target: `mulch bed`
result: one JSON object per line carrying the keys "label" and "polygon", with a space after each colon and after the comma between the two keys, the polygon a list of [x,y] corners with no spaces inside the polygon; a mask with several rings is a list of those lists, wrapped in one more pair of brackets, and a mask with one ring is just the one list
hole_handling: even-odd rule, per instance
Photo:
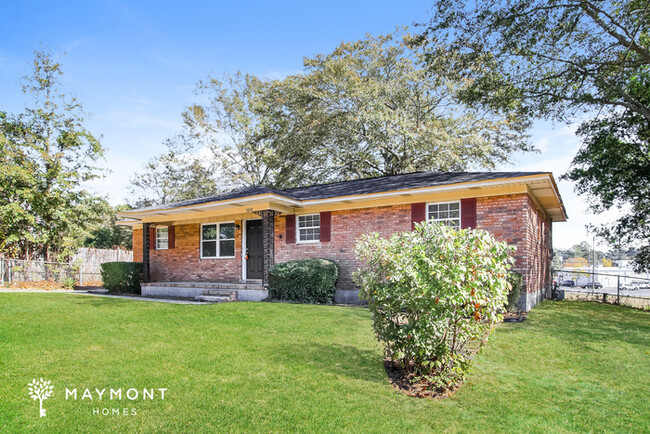
{"label": "mulch bed", "polygon": [[518,312],[506,312],[504,315],[504,322],[524,322],[527,316],[527,312],[520,311]]}
{"label": "mulch bed", "polygon": [[452,395],[458,388],[450,389],[438,389],[432,384],[424,379],[417,382],[413,382],[413,375],[404,371],[399,363],[389,359],[385,359],[384,364],[389,380],[394,388],[407,395],[422,398],[445,398]]}

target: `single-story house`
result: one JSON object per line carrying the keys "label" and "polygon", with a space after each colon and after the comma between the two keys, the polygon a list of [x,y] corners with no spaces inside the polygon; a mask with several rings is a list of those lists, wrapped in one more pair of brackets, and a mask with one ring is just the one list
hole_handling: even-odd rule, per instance
{"label": "single-story house", "polygon": [[553,176],[547,172],[421,172],[324,184],[282,190],[258,186],[208,197],[120,212],[118,224],[133,226],[134,260],[144,263],[143,294],[195,297],[211,289],[227,289],[235,292],[239,300],[260,300],[266,298],[269,269],[276,263],[303,258],[328,258],[336,261],[340,268],[336,299],[340,302],[355,302],[358,293],[351,274],[362,265],[355,257],[353,250],[356,238],[365,233],[376,232],[389,237],[393,232],[411,230],[416,222],[427,220],[439,221],[460,228],[483,228],[517,248],[514,268],[523,274],[526,290],[519,303],[528,310],[538,303],[551,285],[552,223],[566,221],[567,215]]}

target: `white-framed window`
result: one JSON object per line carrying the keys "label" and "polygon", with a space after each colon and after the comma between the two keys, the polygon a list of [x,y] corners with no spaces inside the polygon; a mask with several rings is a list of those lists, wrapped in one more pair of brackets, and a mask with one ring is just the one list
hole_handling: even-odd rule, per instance
{"label": "white-framed window", "polygon": [[299,243],[318,242],[320,241],[320,214],[314,214],[312,215],[302,215],[298,216],[297,221],[297,230],[298,234],[297,240]]}
{"label": "white-framed window", "polygon": [[222,223],[201,224],[201,258],[235,258],[235,222],[224,222]]}
{"label": "white-framed window", "polygon": [[169,231],[168,227],[156,227],[156,250],[168,250],[169,235]]}
{"label": "white-framed window", "polygon": [[439,222],[455,228],[460,228],[460,201],[455,201],[453,202],[449,202],[431,203],[427,205],[427,221]]}

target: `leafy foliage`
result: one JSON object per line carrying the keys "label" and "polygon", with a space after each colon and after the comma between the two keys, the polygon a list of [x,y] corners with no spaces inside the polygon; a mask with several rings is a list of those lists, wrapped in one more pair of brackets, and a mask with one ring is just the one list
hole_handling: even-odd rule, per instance
{"label": "leafy foliage", "polygon": [[[303,89],[312,99],[311,103],[320,114],[319,121],[327,123],[328,132],[325,152],[333,151],[330,163],[341,178],[358,178],[432,170],[463,170],[471,167],[494,168],[496,164],[507,161],[512,152],[532,149],[526,143],[525,129],[527,124],[507,110],[496,112],[476,109],[459,101],[456,96],[467,85],[462,81],[447,80],[442,72],[423,65],[423,52],[409,45],[412,36],[402,31],[392,34],[376,37],[370,36],[358,41],[340,44],[332,53],[305,59],[306,73],[301,84]],[[445,58],[451,53],[444,52]]]}
{"label": "leafy foliage", "polygon": [[66,277],[62,282],[62,286],[66,289],[73,290],[76,283],[75,279],[71,277]]}
{"label": "leafy foliage", "polygon": [[105,202],[105,206],[101,214],[102,222],[96,229],[91,230],[88,236],[83,243],[83,247],[91,247],[101,249],[111,249],[116,247],[123,248],[128,250],[132,249],[132,229],[124,226],[119,226],[115,224],[118,219],[116,213],[130,209],[130,205],[121,205],[114,207]]}
{"label": "leafy foliage", "polygon": [[141,290],[142,272],[143,263],[139,262],[106,262],[101,264],[101,275],[104,288],[110,293],[131,293],[140,294]]}
{"label": "leafy foliage", "polygon": [[[432,18],[418,40],[428,51],[427,63],[433,68],[446,68],[451,79],[468,80],[470,85],[459,94],[466,101],[498,109],[518,107],[523,115],[566,117],[576,109],[610,108],[623,107],[650,121],[650,110],[647,103],[638,100],[625,87],[650,61],[648,2],[640,0],[622,0],[607,2],[583,0],[519,0],[467,2],[460,0],[437,0],[432,10]],[[452,58],[443,56],[448,50],[457,54]]]}
{"label": "leafy foliage", "polygon": [[[624,109],[616,112],[602,118],[583,123],[577,132],[584,137],[584,145],[574,159],[572,168],[565,176],[576,183],[576,190],[592,197],[592,209],[597,213],[613,208],[624,209],[624,215],[613,225],[607,225],[595,228],[596,232],[617,247],[627,244],[640,243],[646,246],[650,245],[650,149],[650,120],[630,109]],[[646,68],[643,73],[633,78],[626,90],[633,97],[642,103],[650,105],[650,69]],[[650,270],[650,262],[645,261],[643,255],[638,255],[636,262],[637,271]]]}
{"label": "leafy foliage", "polygon": [[458,230],[436,223],[418,223],[414,231],[394,234],[389,240],[375,234],[364,235],[355,247],[357,257],[367,263],[368,267],[355,274],[362,299],[368,300],[376,336],[384,344],[387,357],[401,364],[404,369],[419,378],[425,378],[441,390],[460,385],[470,367],[473,354],[470,346],[478,347],[483,337],[501,318],[500,312],[506,304],[510,287],[507,274],[512,262],[509,255],[513,249],[505,243],[497,242],[491,234],[482,230]]}
{"label": "leafy foliage", "polygon": [[[263,185],[280,188],[425,170],[462,170],[470,168],[490,168],[507,161],[514,152],[534,150],[527,144],[525,132],[528,124],[516,111],[477,109],[460,101],[455,95],[468,84],[462,81],[447,80],[443,73],[422,66],[423,52],[409,45],[410,35],[401,31],[387,36],[369,37],[359,41],[341,44],[331,53],[305,59],[305,72],[277,80],[265,80],[249,74],[226,75],[222,80],[212,76],[197,84],[196,94],[204,102],[191,105],[183,114],[186,129],[169,148],[184,155],[205,155],[204,163],[218,174],[218,189]],[[181,181],[181,173],[163,171],[162,184],[154,189],[161,190],[169,185],[183,187],[188,183]],[[162,180],[149,176],[133,178],[137,189],[143,182],[151,187]],[[168,195],[161,192],[155,196],[158,202],[167,200]],[[146,170],[152,174],[159,174],[153,167]]]}
{"label": "leafy foliage", "polygon": [[333,301],[336,289],[335,285],[339,275],[339,267],[334,261],[325,259],[303,259],[276,264],[271,270],[269,276],[269,297],[272,299],[294,301],[304,303],[329,303]]}
{"label": "leafy foliage", "polygon": [[[457,94],[466,103],[498,110],[504,108],[518,112],[523,117],[549,117],[568,121],[580,110],[598,112],[596,118],[582,124],[578,132],[584,139],[584,145],[575,157],[567,178],[577,183],[576,191],[592,198],[592,210],[600,212],[613,207],[632,209],[614,224],[593,229],[616,247],[637,243],[650,244],[650,227],[647,223],[650,210],[649,178],[650,170],[649,146],[650,104],[650,2],[642,0],[592,1],[529,0],[485,1],[470,3],[459,0],[437,0],[435,4],[431,20],[417,41],[427,52],[427,64],[434,69],[446,68],[450,80],[467,80],[469,85]],[[650,269],[650,263],[638,256],[637,270]],[[443,55],[450,51],[456,54],[450,60]]]}
{"label": "leafy foliage", "polygon": [[508,274],[508,282],[510,285],[510,290],[507,297],[507,301],[506,310],[509,312],[513,312],[518,311],[517,304],[522,294],[523,284],[523,275],[515,271],[510,271]]}
{"label": "leafy foliage", "polygon": [[142,207],[161,204],[166,204],[189,199],[217,194],[220,190],[215,179],[215,174],[210,165],[206,165],[196,156],[180,154],[174,148],[173,142],[167,141],[168,150],[163,154],[155,157],[143,166],[143,171],[135,175],[131,178],[130,192],[136,197],[132,204],[136,207]]}
{"label": "leafy foliage", "polygon": [[84,126],[84,114],[80,103],[62,91],[60,81],[62,73],[60,66],[49,53],[36,51],[35,55],[34,68],[31,75],[25,78],[24,92],[34,97],[34,103],[19,115],[0,113],[0,159],[3,169],[0,174],[0,250],[12,257],[28,258],[35,255],[51,259],[60,259],[68,255],[85,237],[93,226],[98,224],[102,201],[83,190],[83,183],[98,177],[102,172],[93,164],[103,157],[103,149],[100,143]]}

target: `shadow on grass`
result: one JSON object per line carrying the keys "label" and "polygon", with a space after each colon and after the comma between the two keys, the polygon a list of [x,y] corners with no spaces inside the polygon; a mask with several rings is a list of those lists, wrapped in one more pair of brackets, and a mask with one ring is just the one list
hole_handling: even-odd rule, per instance
{"label": "shadow on grass", "polygon": [[629,344],[646,348],[650,347],[650,312],[645,312],[629,308],[590,302],[570,301],[559,302],[555,301],[547,301],[538,310],[534,310],[526,326],[534,326],[537,319],[544,322],[544,327],[539,329],[541,333],[560,339],[572,341],[572,344],[600,342],[624,342]]}
{"label": "shadow on grass", "polygon": [[381,352],[377,351],[362,349],[349,345],[313,343],[307,345],[293,345],[283,343],[277,347],[277,351],[273,351],[276,362],[291,366],[306,364],[311,365],[320,372],[346,376],[351,379],[367,381],[380,384],[385,383],[386,379]]}

